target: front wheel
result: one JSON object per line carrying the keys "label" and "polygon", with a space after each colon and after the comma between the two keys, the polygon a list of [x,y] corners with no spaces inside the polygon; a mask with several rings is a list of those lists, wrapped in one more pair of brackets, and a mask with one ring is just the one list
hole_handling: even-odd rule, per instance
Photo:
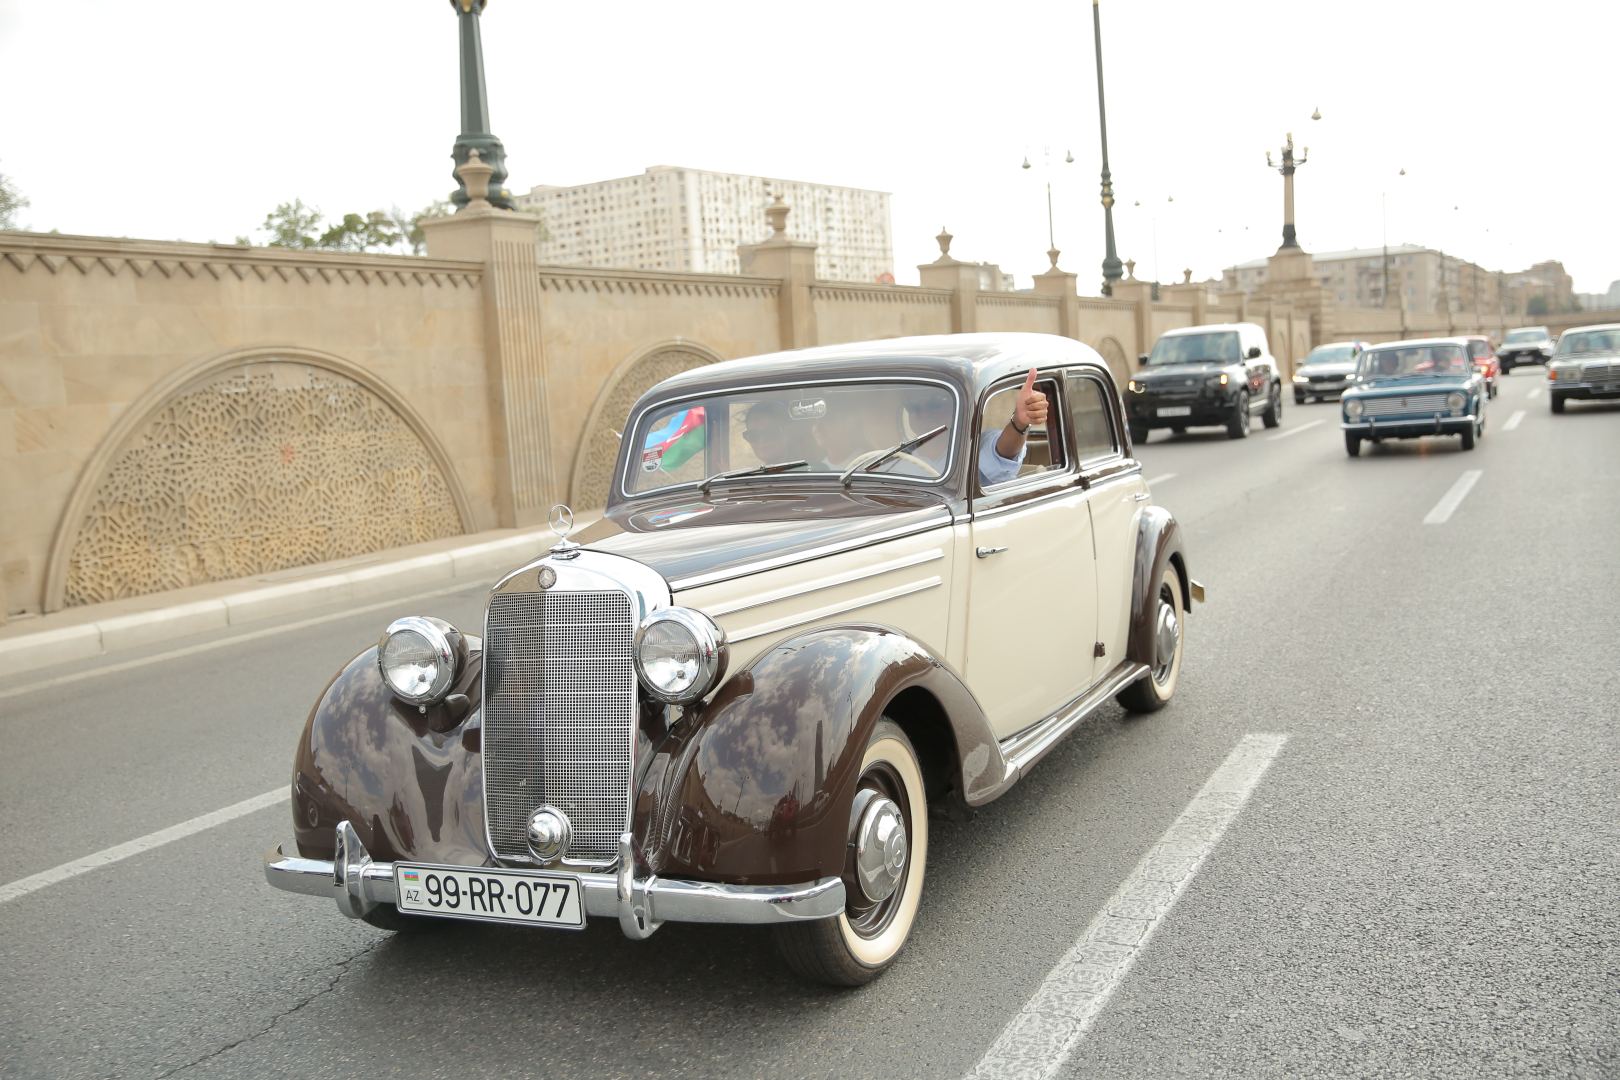
{"label": "front wheel", "polygon": [[1143,444],[1148,440],[1149,434],[1149,428],[1145,425],[1134,423],[1129,423],[1128,428],[1130,437],[1133,444]]}
{"label": "front wheel", "polygon": [[918,758],[907,736],[897,724],[885,718],[875,726],[864,753],[849,822],[848,854],[842,876],[846,892],[846,909],[838,917],[775,927],[776,945],[790,968],[808,980],[838,986],[859,986],[874,980],[893,964],[914,925],[923,884],[927,853],[928,817],[924,783]]}
{"label": "front wheel", "polygon": [[1274,386],[1269,404],[1262,417],[1264,426],[1269,429],[1277,428],[1281,423],[1283,408],[1283,397],[1280,384]]}
{"label": "front wheel", "polygon": [[1358,457],[1361,451],[1362,441],[1362,437],[1356,433],[1350,432],[1345,432],[1345,443],[1348,456],[1353,458]]}
{"label": "front wheel", "polygon": [[1294,397],[1296,406],[1302,406],[1306,404],[1307,398],[1303,393],[1295,392]]}
{"label": "front wheel", "polygon": [[1175,691],[1182,662],[1184,643],[1183,627],[1185,616],[1180,576],[1174,565],[1167,565],[1160,580],[1158,590],[1153,600],[1154,616],[1153,656],[1150,660],[1148,673],[1117,694],[1116,699],[1123,708],[1134,713],[1150,713],[1160,709],[1169,702]]}
{"label": "front wheel", "polygon": [[1228,436],[1233,439],[1246,438],[1249,433],[1251,422],[1251,416],[1249,410],[1249,397],[1246,391],[1241,391],[1235,403],[1227,424]]}
{"label": "front wheel", "polygon": [[1471,424],[1468,428],[1464,429],[1461,434],[1461,449],[1464,451],[1470,451],[1474,449],[1476,441],[1476,435],[1475,426]]}
{"label": "front wheel", "polygon": [[1556,392],[1550,393],[1551,412],[1557,414],[1562,414],[1565,410],[1565,398],[1560,394]]}

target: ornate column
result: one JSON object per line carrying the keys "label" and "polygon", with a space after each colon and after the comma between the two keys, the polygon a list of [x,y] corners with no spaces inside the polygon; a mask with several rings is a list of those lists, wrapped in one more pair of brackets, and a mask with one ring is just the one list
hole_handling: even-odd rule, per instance
{"label": "ornate column", "polygon": [[1288,132],[1282,152],[1282,159],[1280,164],[1273,163],[1270,152],[1267,152],[1267,164],[1281,173],[1284,180],[1284,212],[1283,241],[1279,250],[1298,249],[1294,220],[1294,176],[1296,169],[1306,163],[1308,156],[1308,147],[1304,148],[1302,155],[1296,160],[1293,153],[1293,143],[1292,134]]}
{"label": "ornate column", "polygon": [[818,343],[813,293],[816,243],[790,240],[785,227],[790,208],[778,193],[765,213],[771,233],[761,244],[740,245],[738,249],[741,274],[780,279],[779,308],[779,336],[781,349],[801,348]]}
{"label": "ornate column", "polygon": [[941,257],[932,263],[918,265],[921,286],[927,288],[946,289],[953,293],[951,303],[952,333],[971,333],[977,330],[977,296],[979,292],[979,277],[977,265],[953,259],[949,253],[953,237],[943,226],[936,239],[941,249]]}
{"label": "ornate column", "polygon": [[488,0],[449,0],[458,13],[460,37],[460,75],[461,131],[453,146],[453,173],[459,185],[450,200],[458,209],[467,205],[470,197],[459,170],[467,163],[470,151],[477,150],[483,162],[491,168],[488,201],[494,206],[504,209],[513,209],[509,193],[504,186],[507,176],[502,143],[491,133],[480,34],[480,16]]}

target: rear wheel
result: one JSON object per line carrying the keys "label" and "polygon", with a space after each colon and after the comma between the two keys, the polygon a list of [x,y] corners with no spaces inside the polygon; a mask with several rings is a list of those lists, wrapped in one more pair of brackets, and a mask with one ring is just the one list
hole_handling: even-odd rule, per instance
{"label": "rear wheel", "polygon": [[1361,436],[1352,432],[1345,432],[1345,441],[1347,454],[1351,457],[1358,457],[1361,450],[1362,440]]}
{"label": "rear wheel", "polygon": [[1115,696],[1122,708],[1134,713],[1149,713],[1159,710],[1171,700],[1178,681],[1184,646],[1183,626],[1185,614],[1180,576],[1174,565],[1167,565],[1160,579],[1158,590],[1153,600],[1154,610],[1153,656],[1149,661],[1149,672]]}
{"label": "rear wheel", "polygon": [[1228,437],[1235,439],[1247,438],[1251,423],[1251,416],[1249,410],[1249,397],[1247,391],[1241,391],[1233,406],[1227,424]]}
{"label": "rear wheel", "polygon": [[788,966],[805,979],[840,986],[856,986],[872,981],[891,966],[908,938],[916,916],[927,858],[928,818],[924,783],[917,755],[901,727],[885,718],[876,725],[865,749],[850,818],[847,862],[842,875],[846,892],[846,909],[838,917],[775,927],[776,943]]}
{"label": "rear wheel", "polygon": [[1281,385],[1276,383],[1273,387],[1270,397],[1270,401],[1262,417],[1264,426],[1269,429],[1277,428],[1281,423],[1283,408],[1283,398]]}

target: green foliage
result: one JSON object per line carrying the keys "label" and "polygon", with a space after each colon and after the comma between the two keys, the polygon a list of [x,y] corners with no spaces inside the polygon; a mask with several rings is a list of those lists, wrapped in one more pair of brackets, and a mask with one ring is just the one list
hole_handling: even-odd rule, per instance
{"label": "green foliage", "polygon": [[[346,213],[336,223],[326,224],[319,209],[304,205],[300,199],[278,205],[265,219],[260,231],[270,234],[268,246],[305,250],[325,250],[359,252],[408,250],[411,254],[423,254],[426,246],[422,223],[427,219],[449,216],[455,209],[448,200],[438,200],[414,214],[408,214],[396,206],[386,210],[374,210],[366,214]],[[537,239],[550,239],[544,223],[537,224]],[[247,243],[246,238],[238,237],[238,242]]]}
{"label": "green foliage", "polygon": [[18,227],[16,219],[17,212],[30,205],[29,200],[20,193],[8,177],[0,173],[0,228],[12,229]]}
{"label": "green foliage", "polygon": [[270,234],[269,246],[297,249],[312,249],[322,246],[316,232],[321,226],[321,215],[318,209],[305,206],[299,198],[289,203],[280,204],[266,218],[260,229]]}
{"label": "green foliage", "polygon": [[353,213],[345,214],[341,221],[326,229],[315,246],[328,250],[360,252],[391,249],[402,240],[402,235],[395,227],[388,213],[378,210],[363,216]]}

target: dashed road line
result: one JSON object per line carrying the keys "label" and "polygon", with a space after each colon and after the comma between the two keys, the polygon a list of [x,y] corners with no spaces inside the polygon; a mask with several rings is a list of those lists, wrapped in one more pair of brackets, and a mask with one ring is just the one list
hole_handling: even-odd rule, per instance
{"label": "dashed road line", "polygon": [[1287,438],[1305,431],[1324,423],[1324,419],[1318,419],[1302,425],[1268,436],[1267,438],[1272,441]]}
{"label": "dashed road line", "polygon": [[1146,482],[1150,487],[1167,482],[1176,478],[1180,474],[1172,473],[1168,473],[1159,476],[1147,479]]}
{"label": "dashed road line", "polygon": [[1428,525],[1444,524],[1452,515],[1477,482],[1482,474],[1482,470],[1468,470],[1463,473],[1428,514],[1423,518],[1423,524]]}
{"label": "dashed road line", "polygon": [[1002,1080],[1013,1077],[1046,1080],[1058,1074],[1226,831],[1282,749],[1288,735],[1254,733],[1245,735],[1161,838],[1152,846],[1016,1016],[1007,1025],[970,1074],[970,1080]]}
{"label": "dashed road line", "polygon": [[1538,386],[1531,389],[1527,396],[1527,400],[1532,401],[1538,399],[1542,392],[1542,388]]}
{"label": "dashed road line", "polygon": [[1526,410],[1521,409],[1515,411],[1504,424],[1502,429],[1504,432],[1514,430],[1522,421],[1526,414]]}
{"label": "dashed road line", "polygon": [[130,841],[12,882],[0,887],[0,903],[8,902],[49,886],[131,857],[287,800],[290,790],[284,785],[271,791]]}

